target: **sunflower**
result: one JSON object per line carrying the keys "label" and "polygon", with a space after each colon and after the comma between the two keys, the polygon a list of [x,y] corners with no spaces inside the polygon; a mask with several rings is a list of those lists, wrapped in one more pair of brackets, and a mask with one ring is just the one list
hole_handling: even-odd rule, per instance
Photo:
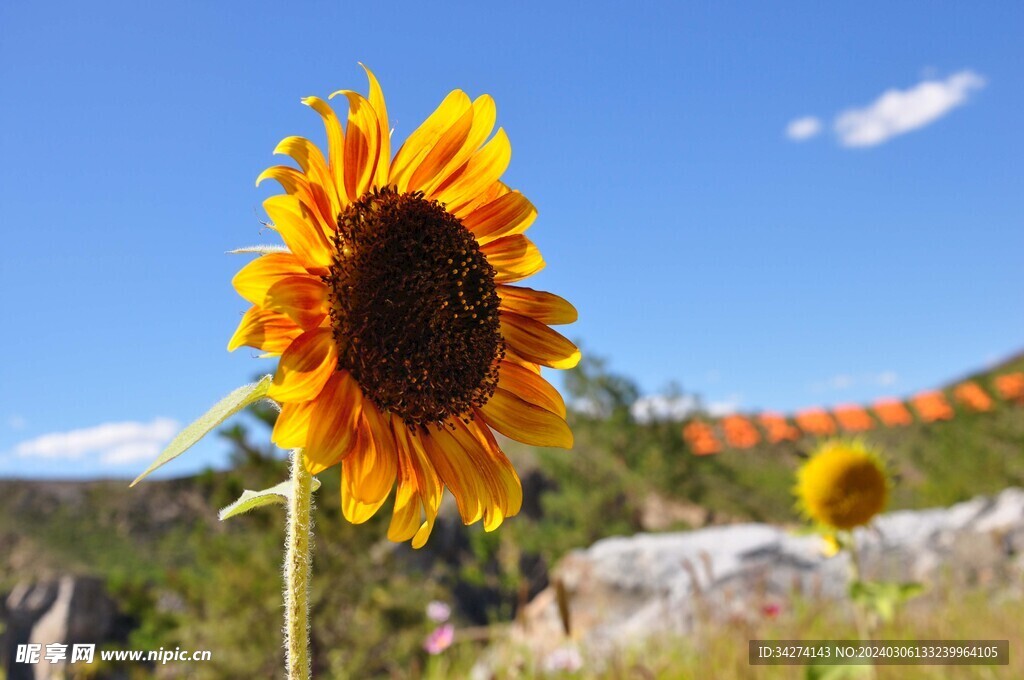
{"label": "sunflower", "polygon": [[321,117],[326,130],[327,154],[303,137],[286,137],[274,151],[291,157],[299,168],[280,165],[267,168],[256,181],[276,180],[286,192],[262,203],[285,248],[267,250],[240,270],[232,281],[237,292],[251,304],[227,348],[249,346],[280,359],[268,395],[282,406],[271,439],[282,448],[301,449],[305,466],[313,475],[340,464],[342,512],[349,521],[360,524],[372,517],[395,488],[389,539],[422,546],[431,532],[445,489],[451,492],[466,525],[481,520],[488,532],[519,511],[522,499],[521,482],[491,430],[530,445],[571,448],[573,441],[561,395],[540,375],[540,367],[571,368],[581,359],[577,347],[548,325],[571,323],[578,317],[573,306],[559,296],[514,284],[540,271],[545,264],[537,248],[524,234],[537,215],[529,200],[499,181],[512,155],[508,138],[500,127],[492,136],[497,111],[490,95],[471,100],[462,90],[452,91],[391,158],[388,116],[382,91],[373,73],[364,67],[369,79],[369,97],[345,89],[334,93],[348,106],[345,126],[327,101],[314,96],[301,100]]}
{"label": "sunflower", "polygon": [[797,472],[797,484],[794,490],[798,500],[798,507],[806,516],[828,530],[849,530],[867,523],[885,507],[889,491],[889,476],[881,457],[861,440],[837,439],[823,442],[812,456]]}

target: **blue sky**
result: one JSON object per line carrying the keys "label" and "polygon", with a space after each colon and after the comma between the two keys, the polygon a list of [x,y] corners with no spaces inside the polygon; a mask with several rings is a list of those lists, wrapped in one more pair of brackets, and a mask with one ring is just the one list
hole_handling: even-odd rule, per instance
{"label": "blue sky", "polygon": [[[927,388],[1024,347],[1024,132],[1023,6],[1018,3],[784,3],[648,3],[624,13],[621,3],[391,4],[370,10],[356,3],[106,3],[3,3],[0,7],[0,204],[3,208],[0,278],[5,304],[0,350],[0,476],[134,475],[174,429],[271,364],[224,348],[245,306],[228,282],[245,260],[224,251],[270,239],[260,231],[260,202],[275,189],[252,186],[279,139],[294,133],[322,140],[320,120],[298,100],[344,88],[366,90],[359,60],[373,68],[385,89],[396,140],[402,139],[454,88],[493,95],[514,150],[506,181],[529,196],[541,213],[531,232],[549,265],[531,284],[563,294],[578,306],[581,320],[567,332],[655,396],[673,381],[723,407],[782,409],[869,399]],[[211,441],[171,466],[170,475],[223,461],[223,446]]]}

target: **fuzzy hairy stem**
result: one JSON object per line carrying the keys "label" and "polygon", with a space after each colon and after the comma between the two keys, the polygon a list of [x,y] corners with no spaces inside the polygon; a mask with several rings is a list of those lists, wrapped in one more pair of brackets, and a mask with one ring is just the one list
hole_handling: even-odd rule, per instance
{"label": "fuzzy hairy stem", "polygon": [[311,568],[311,495],[312,477],[303,464],[301,450],[297,449],[291,454],[291,492],[287,508],[286,553],[284,567],[285,635],[286,653],[286,668],[288,680],[308,680],[310,676],[309,641],[309,587]]}

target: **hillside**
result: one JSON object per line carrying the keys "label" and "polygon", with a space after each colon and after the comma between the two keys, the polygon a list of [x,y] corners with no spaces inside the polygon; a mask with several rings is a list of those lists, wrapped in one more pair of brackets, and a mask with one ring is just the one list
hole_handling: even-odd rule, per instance
{"label": "hillside", "polygon": [[[626,378],[605,374],[598,364],[584,364],[569,383],[575,395],[604,405],[606,417],[572,416],[577,445],[573,451],[540,450],[508,443],[526,488],[524,512],[492,535],[462,527],[448,507],[426,549],[418,552],[385,541],[387,509],[365,525],[354,527],[340,519],[337,472],[323,473],[317,498],[313,604],[315,665],[331,677],[345,672],[360,676],[397,672],[423,662],[424,606],[432,598],[454,602],[460,623],[477,624],[509,620],[522,603],[547,585],[547,568],[568,551],[607,536],[749,519],[783,524],[796,522],[790,492],[793,471],[813,443],[808,440],[696,458],[686,450],[678,422],[637,423],[628,413],[636,391]],[[0,480],[0,591],[7,592],[17,583],[63,573],[98,574],[136,626],[131,639],[136,648],[174,647],[220,650],[212,663],[196,668],[199,677],[270,677],[279,666],[279,570],[283,514],[273,507],[220,524],[215,513],[246,489],[266,488],[286,477],[284,462],[262,445],[269,433],[237,426],[223,433],[235,446],[233,470],[127,488],[126,481],[64,482]],[[897,475],[892,509],[945,505],[1012,486],[1024,486],[1024,407],[1002,403],[992,413],[959,413],[951,421],[871,431],[864,437],[881,446]],[[1024,368],[1024,355],[974,377],[983,383],[997,373]],[[273,413],[263,409],[255,415],[269,423]]]}

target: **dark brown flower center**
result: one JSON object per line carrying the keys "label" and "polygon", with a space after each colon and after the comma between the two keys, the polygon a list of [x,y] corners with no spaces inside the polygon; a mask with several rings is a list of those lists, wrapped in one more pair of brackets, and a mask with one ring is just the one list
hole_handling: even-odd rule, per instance
{"label": "dark brown flower center", "polygon": [[334,337],[339,350],[339,368],[351,371],[366,397],[382,410],[398,414],[409,427],[441,422],[453,416],[465,418],[472,408],[481,406],[495,393],[498,362],[504,355],[504,342],[500,332],[495,273],[472,234],[438,202],[426,200],[420,192],[400,194],[389,187],[370,192],[339,214],[333,262],[326,280],[329,286]]}

